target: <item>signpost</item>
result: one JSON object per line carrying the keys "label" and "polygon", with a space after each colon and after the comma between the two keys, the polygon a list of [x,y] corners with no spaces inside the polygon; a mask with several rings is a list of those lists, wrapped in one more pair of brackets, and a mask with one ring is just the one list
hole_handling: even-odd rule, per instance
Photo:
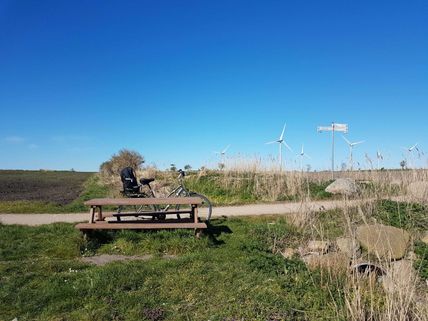
{"label": "signpost", "polygon": [[320,126],[316,129],[319,133],[326,132],[332,132],[332,178],[334,181],[335,163],[335,132],[341,132],[346,134],[349,132],[349,128],[348,124],[340,124],[332,122],[331,126]]}

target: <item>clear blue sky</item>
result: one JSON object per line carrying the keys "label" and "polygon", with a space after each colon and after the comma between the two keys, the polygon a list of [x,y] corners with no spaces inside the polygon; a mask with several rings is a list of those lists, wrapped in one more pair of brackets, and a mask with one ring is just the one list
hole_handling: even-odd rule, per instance
{"label": "clear blue sky", "polygon": [[[428,151],[428,2],[424,0],[400,1],[135,1],[0,1],[0,103],[2,124],[0,128],[0,168],[94,170],[112,154],[125,147],[140,151],[149,163],[155,163],[162,168],[173,162],[180,166],[188,163],[195,167],[215,162],[213,152],[231,144],[230,153],[266,157],[277,154],[277,147],[264,143],[278,137],[285,121],[288,125],[287,140],[296,152],[305,144],[313,168],[323,169],[329,166],[330,140],[327,134],[316,134],[316,126],[336,121],[350,124],[349,140],[368,140],[355,151],[355,158],[363,163],[365,151],[375,158],[376,148],[381,148],[386,157],[385,165],[396,167],[403,154],[399,147],[420,142]],[[337,164],[347,159],[347,147],[341,138],[337,146]]]}

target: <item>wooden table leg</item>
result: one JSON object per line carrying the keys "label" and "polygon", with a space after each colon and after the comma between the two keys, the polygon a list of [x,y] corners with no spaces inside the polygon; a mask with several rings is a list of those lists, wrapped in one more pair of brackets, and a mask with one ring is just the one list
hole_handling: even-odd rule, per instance
{"label": "wooden table leg", "polygon": [[93,206],[91,206],[90,211],[90,216],[89,223],[94,223],[95,209],[95,207]]}
{"label": "wooden table leg", "polygon": [[103,221],[103,219],[102,206],[98,206],[98,219],[96,220],[100,221]]}
{"label": "wooden table leg", "polygon": [[194,219],[194,223],[198,223],[198,209],[197,205],[192,205],[192,210]]}

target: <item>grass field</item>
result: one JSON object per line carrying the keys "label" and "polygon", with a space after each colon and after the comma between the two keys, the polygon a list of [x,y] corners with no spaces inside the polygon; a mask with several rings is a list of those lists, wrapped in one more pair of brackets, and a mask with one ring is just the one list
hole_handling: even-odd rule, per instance
{"label": "grass field", "polygon": [[[297,259],[286,260],[271,251],[270,236],[286,237],[289,242],[295,242],[299,234],[282,219],[264,219],[248,220],[214,220],[210,238],[195,239],[192,232],[175,231],[146,233],[124,232],[113,234],[102,233],[86,245],[71,225],[59,224],[34,228],[10,226],[1,226],[0,239],[0,320],[12,320],[15,316],[20,320],[281,320],[288,318],[295,320],[318,320],[345,319],[343,313],[343,298],[338,291],[332,296],[327,280],[320,271],[309,272],[303,263]],[[155,254],[155,258],[148,261],[138,261],[123,263],[113,263],[99,268],[80,263],[78,259],[82,254],[104,253],[137,254]],[[160,257],[165,254],[176,255],[175,259],[165,260]],[[271,227],[267,222],[276,222]]]}
{"label": "grass field", "polygon": [[[362,208],[367,215],[363,220],[357,209],[327,211],[316,215],[299,227],[289,225],[285,217],[224,218],[214,220],[207,234],[200,239],[194,237],[193,232],[184,231],[136,232],[131,231],[94,233],[86,242],[70,224],[55,224],[38,227],[0,226],[0,320],[65,320],[210,320],[214,321],[239,320],[399,320],[387,314],[389,301],[379,285],[370,284],[365,289],[360,285],[356,293],[349,287],[354,280],[350,274],[319,269],[309,270],[299,257],[285,259],[279,253],[285,248],[296,248],[310,239],[332,240],[347,233],[347,224],[350,219],[358,224],[365,220],[388,222],[416,233],[425,229],[428,208],[393,202],[379,202],[374,209]],[[98,254],[153,255],[150,259],[143,261],[117,262],[102,266],[94,266],[82,263],[79,258]],[[416,267],[423,279],[427,279],[428,254],[426,246],[416,242],[415,250],[419,257]],[[370,319],[352,319],[349,298],[359,299],[358,310]],[[404,320],[426,320],[408,311]],[[395,212],[398,207],[404,220],[397,220]],[[172,259],[163,259],[168,254]]]}

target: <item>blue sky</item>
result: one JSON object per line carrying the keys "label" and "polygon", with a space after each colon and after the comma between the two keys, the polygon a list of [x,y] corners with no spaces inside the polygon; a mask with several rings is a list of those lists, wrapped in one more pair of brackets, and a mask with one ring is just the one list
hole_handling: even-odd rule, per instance
{"label": "blue sky", "polygon": [[[137,150],[144,155],[148,163],[154,163],[162,168],[171,163],[196,167],[216,163],[214,152],[231,144],[230,155],[267,157],[277,155],[277,147],[264,144],[278,137],[285,121],[289,125],[285,137],[297,153],[304,143],[313,169],[326,169],[330,161],[330,140],[327,134],[316,134],[316,127],[334,122],[350,123],[349,139],[368,141],[355,150],[355,158],[363,164],[366,151],[373,159],[379,147],[385,155],[385,166],[396,167],[402,156],[401,146],[410,146],[418,141],[427,152],[428,85],[428,3],[424,1],[237,1],[10,1],[0,0],[0,103],[2,123],[0,130],[0,168],[97,170],[99,164],[123,147]],[[347,146],[340,137],[337,146],[337,164],[347,160]],[[418,165],[426,165],[426,159],[420,159]]]}

